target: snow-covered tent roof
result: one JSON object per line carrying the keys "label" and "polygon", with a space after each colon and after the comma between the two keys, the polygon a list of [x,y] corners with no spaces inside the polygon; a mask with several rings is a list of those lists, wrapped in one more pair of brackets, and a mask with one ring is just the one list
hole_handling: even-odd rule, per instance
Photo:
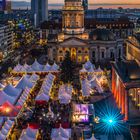
{"label": "snow-covered tent roof", "polygon": [[35,140],[36,138],[36,134],[37,136],[38,129],[33,129],[29,127],[28,128],[23,130],[21,135],[19,139],[20,140]]}
{"label": "snow-covered tent roof", "polygon": [[22,90],[22,89],[15,88],[15,87],[10,84],[8,84],[3,90],[4,92],[10,96],[19,96],[21,94]]}
{"label": "snow-covered tent roof", "polygon": [[16,103],[15,102],[15,98],[7,95],[4,91],[0,91],[0,105],[1,105],[7,101],[11,103],[12,104]]}
{"label": "snow-covered tent roof", "polygon": [[23,77],[22,78],[17,85],[16,88],[23,89],[23,90],[27,87],[32,88],[34,84],[27,78],[25,76]]}
{"label": "snow-covered tent roof", "polygon": [[38,101],[48,101],[50,97],[47,95],[43,93],[39,95],[38,95],[35,100]]}
{"label": "snow-covered tent roof", "polygon": [[56,128],[52,129],[51,136],[52,140],[54,138],[58,138],[60,136],[64,138],[69,138],[67,139],[71,138],[71,129],[65,129],[60,126],[60,128]]}

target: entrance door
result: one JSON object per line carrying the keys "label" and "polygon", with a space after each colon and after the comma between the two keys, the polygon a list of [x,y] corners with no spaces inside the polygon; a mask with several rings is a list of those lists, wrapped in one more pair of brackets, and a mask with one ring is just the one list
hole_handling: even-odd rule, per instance
{"label": "entrance door", "polygon": [[76,61],[76,50],[77,49],[73,48],[71,50],[71,59],[74,61]]}

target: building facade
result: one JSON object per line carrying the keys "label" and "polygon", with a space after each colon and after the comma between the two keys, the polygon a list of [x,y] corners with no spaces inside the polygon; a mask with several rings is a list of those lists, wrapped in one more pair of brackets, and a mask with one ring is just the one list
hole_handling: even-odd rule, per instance
{"label": "building facade", "polygon": [[117,104],[121,111],[121,112],[124,116],[124,120],[131,122],[132,121],[133,123],[135,119],[135,122],[140,116],[140,72],[140,68],[136,62],[137,61],[132,60],[130,61],[126,60],[128,61],[121,61],[112,63],[112,92],[116,101]]}
{"label": "building facade", "polygon": [[12,49],[13,45],[13,33],[12,26],[8,24],[6,25],[0,25],[0,47],[1,57],[0,55],[1,59],[2,59],[2,58],[7,56],[8,52],[8,50]]}
{"label": "building facade", "polygon": [[84,10],[81,0],[65,0],[65,4],[62,11],[62,31],[57,33],[57,30],[53,29],[55,33],[49,32],[47,40],[49,48],[48,49],[48,55],[51,60],[54,60],[59,63],[63,61],[64,58],[67,51],[69,51],[71,55],[72,60],[79,63],[84,63],[89,60],[93,62],[109,62],[110,60],[114,60],[122,57],[123,53],[123,40],[121,39],[117,39],[112,32],[104,27],[99,27],[95,29],[85,30],[85,26],[84,21],[85,23]]}
{"label": "building facade", "polygon": [[130,37],[125,41],[126,47],[126,59],[129,60],[135,60],[139,65],[140,67],[140,33],[138,33],[132,36],[128,36]]}

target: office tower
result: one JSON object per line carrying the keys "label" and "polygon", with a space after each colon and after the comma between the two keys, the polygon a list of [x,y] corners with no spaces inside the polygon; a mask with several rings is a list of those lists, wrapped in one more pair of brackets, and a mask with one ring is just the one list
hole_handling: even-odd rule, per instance
{"label": "office tower", "polygon": [[36,26],[38,26],[41,22],[49,20],[48,19],[48,0],[31,0],[31,5],[32,15],[35,27]]}
{"label": "office tower", "polygon": [[83,0],[83,4],[84,10],[88,10],[88,0]]}

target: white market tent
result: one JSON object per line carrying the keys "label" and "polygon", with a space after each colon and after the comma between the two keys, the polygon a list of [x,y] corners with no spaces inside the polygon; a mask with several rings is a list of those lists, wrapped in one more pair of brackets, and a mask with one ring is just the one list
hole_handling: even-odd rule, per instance
{"label": "white market tent", "polygon": [[7,101],[11,103],[12,104],[14,104],[16,100],[15,98],[7,95],[4,91],[0,91],[0,105],[1,105]]}
{"label": "white market tent", "polygon": [[93,134],[92,137],[89,139],[84,139],[87,140],[97,140],[94,136]]}
{"label": "white market tent", "polygon": [[33,74],[33,76],[32,74],[30,78],[29,78],[31,82],[36,83],[37,81],[38,79],[39,81],[39,76],[37,74]]}
{"label": "white market tent", "polygon": [[35,71],[42,71],[44,66],[38,63],[39,62],[35,59],[34,63],[31,65],[31,68]]}
{"label": "white market tent", "polygon": [[95,70],[95,72],[102,73],[104,72],[99,65],[98,69]]}
{"label": "white market tent", "polygon": [[23,65],[18,64],[13,70],[13,72],[21,73],[24,72],[28,72],[26,73],[30,72],[28,73],[41,72],[58,72],[59,68],[59,67],[55,62],[53,65],[49,65],[48,62],[46,65],[42,65],[39,63],[38,62],[36,59],[32,65],[29,65],[26,63]]}
{"label": "white market tent", "polygon": [[29,80],[31,79],[29,79],[25,76],[23,76],[17,85],[16,88],[23,89],[23,91],[26,87],[31,88],[32,88],[34,84]]}
{"label": "white market tent", "polygon": [[41,93],[48,95],[49,95],[50,92],[53,84],[53,82],[55,78],[55,76],[53,74],[49,73],[45,78],[44,82],[43,83],[40,91],[39,94],[43,94]]}
{"label": "white market tent", "polygon": [[90,96],[90,94],[91,88],[89,83],[87,79],[81,81],[82,89],[82,95],[85,96]]}
{"label": "white market tent", "polygon": [[35,140],[38,132],[38,129],[33,129],[29,127],[28,128],[23,130],[21,135],[19,139],[20,140]]}
{"label": "white market tent", "polygon": [[95,66],[89,61],[87,61],[83,66],[82,70],[79,71],[81,72],[94,72],[95,70]]}
{"label": "white market tent", "polygon": [[38,101],[44,101],[48,102],[50,98],[49,96],[43,93],[39,95],[38,95],[35,100]]}
{"label": "white market tent", "polygon": [[99,93],[102,93],[103,91],[103,90],[99,83],[98,82],[97,78],[95,78],[91,80],[90,83],[92,89],[96,88]]}
{"label": "white market tent", "polygon": [[48,72],[49,71],[51,70],[51,65],[47,63],[44,67],[43,70],[44,71]]}
{"label": "white market tent", "polygon": [[70,85],[62,85],[61,87],[60,85],[58,96],[59,100],[61,104],[66,104],[70,103],[72,96],[72,86]]}
{"label": "white market tent", "polygon": [[54,140],[69,140],[69,138],[65,138],[60,135],[57,137],[51,139]]}
{"label": "white market tent", "polygon": [[26,100],[30,92],[30,89],[27,87],[26,87],[21,96],[17,102],[17,105],[21,105],[22,106]]}
{"label": "white market tent", "polygon": [[9,84],[2,90],[8,95],[14,97],[19,97],[20,93],[21,95],[22,89],[15,88],[15,87],[10,84]]}
{"label": "white market tent", "polygon": [[7,137],[10,130],[14,124],[14,120],[10,120],[10,119],[6,121],[5,121],[4,125],[3,125],[1,130],[0,131],[0,140],[6,140]]}
{"label": "white market tent", "polygon": [[71,137],[71,129],[65,129],[60,126],[61,127],[52,129],[51,136],[52,139],[55,139],[61,137],[61,138],[70,139]]}

